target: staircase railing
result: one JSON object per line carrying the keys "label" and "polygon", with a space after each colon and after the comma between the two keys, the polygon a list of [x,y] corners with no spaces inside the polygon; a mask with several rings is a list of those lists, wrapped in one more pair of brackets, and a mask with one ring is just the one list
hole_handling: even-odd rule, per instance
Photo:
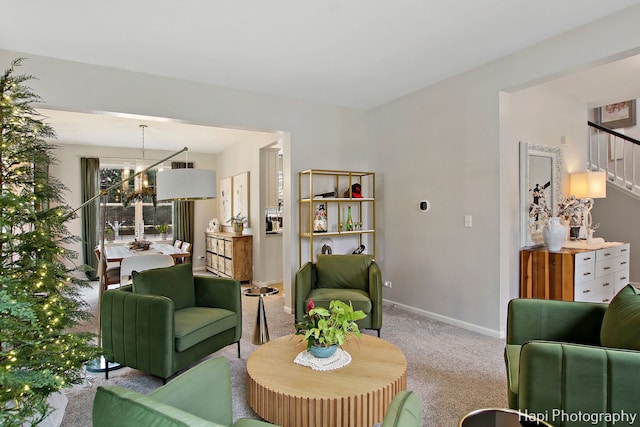
{"label": "staircase railing", "polygon": [[590,131],[589,136],[588,164],[592,171],[605,171],[608,181],[640,197],[640,171],[637,167],[640,163],[640,141],[592,122],[588,121]]}

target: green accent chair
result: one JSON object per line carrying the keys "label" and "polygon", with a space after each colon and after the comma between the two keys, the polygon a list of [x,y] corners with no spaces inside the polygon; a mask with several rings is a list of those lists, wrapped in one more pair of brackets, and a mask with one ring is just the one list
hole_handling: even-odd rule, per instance
{"label": "green accent chair", "polygon": [[[107,360],[154,375],[165,380],[181,370],[228,345],[237,343],[239,358],[242,329],[242,312],[240,283],[234,280],[209,276],[193,276],[191,263],[153,269],[140,272],[133,271],[133,284],[106,291],[101,304],[102,344]],[[108,371],[104,374],[108,379]]]}
{"label": "green accent chair", "polygon": [[382,274],[378,265],[370,254],[327,255],[319,254],[316,263],[308,262],[299,269],[295,277],[295,319],[296,323],[303,321],[308,301],[313,298],[314,305],[327,308],[331,300],[339,300],[352,303],[354,310],[361,310],[368,316],[357,323],[360,328],[377,330],[379,338],[382,325]]}
{"label": "green accent chair", "polygon": [[397,393],[393,399],[381,424],[381,427],[422,427],[422,412],[421,403],[417,395],[412,391],[402,391]]}
{"label": "green accent chair", "polygon": [[187,371],[177,376],[170,382],[146,395],[118,386],[101,386],[97,388],[92,410],[93,427],[135,427],[146,426],[165,427],[194,426],[259,427],[273,425],[259,420],[241,419],[233,423],[232,395],[229,360],[220,357],[207,360]]}
{"label": "green accent chair", "polygon": [[[637,396],[640,389],[640,306],[640,295],[629,285],[620,291],[610,304],[533,299],[515,299],[509,302],[508,311],[506,347],[504,352],[507,374],[509,407],[523,412],[545,414],[545,420],[556,427],[585,425],[584,420],[572,421],[571,414],[583,413],[596,414],[640,414],[640,400]],[[604,419],[589,425],[603,426],[609,425]],[[620,422],[615,425],[630,425]]]}

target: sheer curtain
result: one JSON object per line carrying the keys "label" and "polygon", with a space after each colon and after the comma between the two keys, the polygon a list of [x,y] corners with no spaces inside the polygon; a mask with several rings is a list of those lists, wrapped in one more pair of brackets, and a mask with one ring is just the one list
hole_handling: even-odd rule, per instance
{"label": "sheer curtain", "polygon": [[[94,249],[98,243],[98,228],[99,198],[93,202],[81,209],[82,237],[82,255],[84,264],[88,265],[94,269],[85,273],[90,280],[97,280],[97,274],[98,262],[94,253]],[[98,158],[86,158],[81,158],[81,187],[82,203],[84,203],[99,193],[99,175],[100,163]]]}
{"label": "sheer curtain", "polygon": [[[173,236],[174,240],[180,240],[184,242],[188,242],[193,244],[194,238],[194,201],[177,201],[172,203],[174,207],[173,224]],[[193,168],[194,166],[192,162],[172,162],[171,165],[172,169],[179,168]]]}

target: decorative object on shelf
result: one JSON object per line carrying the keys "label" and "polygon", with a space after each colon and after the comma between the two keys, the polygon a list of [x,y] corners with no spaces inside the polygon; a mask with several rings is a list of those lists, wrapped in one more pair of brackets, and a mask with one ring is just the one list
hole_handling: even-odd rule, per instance
{"label": "decorative object on shelf", "polygon": [[566,227],[561,221],[561,218],[557,217],[550,217],[548,222],[542,230],[544,242],[550,252],[556,252],[562,249],[562,247],[566,239],[567,232]]}
{"label": "decorative object on shelf", "polygon": [[[361,335],[359,328],[356,321],[365,318],[366,314],[361,310],[354,311],[351,303],[347,304],[338,300],[332,300],[329,304],[329,308],[319,307],[315,307],[313,299],[308,301],[306,308],[306,313],[303,320],[296,324],[296,335],[304,335],[303,340],[307,340],[307,351],[312,352],[312,346],[321,347],[342,346],[345,341],[350,334],[357,336]],[[335,349],[321,352],[315,357],[330,357],[335,351]]]}
{"label": "decorative object on shelf", "polygon": [[242,235],[244,226],[244,224],[247,220],[247,218],[239,213],[236,216],[232,217],[229,221],[232,225],[234,233],[237,235]]}
{"label": "decorative object on shelf", "polygon": [[213,218],[209,223],[209,225],[207,231],[212,232],[220,232],[221,230],[221,225],[218,219],[219,218]]}
{"label": "decorative object on shelf", "polygon": [[561,201],[558,211],[558,215],[568,221],[570,233],[570,240],[577,240],[580,236],[580,229],[584,226],[589,211],[593,204],[593,200],[589,198],[583,199],[579,199],[573,195]]}
{"label": "decorative object on shelf", "polygon": [[332,254],[332,247],[333,243],[331,239],[325,238],[323,239],[322,239],[320,243],[322,244],[321,251],[322,254],[328,254],[328,255]]}
{"label": "decorative object on shelf", "polygon": [[352,217],[351,210],[351,206],[348,206],[347,215],[347,219],[345,223],[345,231],[353,231],[354,229],[354,223]]}
{"label": "decorative object on shelf", "polygon": [[228,177],[220,180],[220,209],[223,217],[222,222],[227,223],[231,221],[232,217],[232,178]]}
{"label": "decorative object on shelf", "polygon": [[365,249],[365,245],[364,244],[360,244],[352,253],[353,254],[359,254],[363,253]]}
{"label": "decorative object on shelf", "polygon": [[356,198],[361,198],[363,197],[361,193],[361,185],[358,183],[354,183],[351,187],[351,193],[350,195],[348,188],[344,193],[344,197],[349,198],[349,197]]}
{"label": "decorative object on shelf", "polygon": [[326,210],[324,204],[320,204],[316,211],[315,216],[313,223],[313,232],[327,232],[328,227],[328,223]]}

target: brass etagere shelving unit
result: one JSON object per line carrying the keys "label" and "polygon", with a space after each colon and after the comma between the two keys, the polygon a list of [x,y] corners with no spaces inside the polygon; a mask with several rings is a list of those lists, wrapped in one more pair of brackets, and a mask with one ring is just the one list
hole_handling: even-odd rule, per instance
{"label": "brass etagere shelving unit", "polygon": [[[330,237],[334,238],[351,237],[356,237],[360,245],[366,238],[368,243],[365,253],[373,254],[375,259],[376,247],[376,238],[375,173],[337,170],[310,169],[299,172],[298,193],[298,213],[299,221],[298,229],[299,265],[308,260],[314,260],[314,240]],[[324,204],[327,211],[328,221],[328,230],[324,232],[313,232],[313,225],[316,209],[320,204]],[[344,226],[346,219],[346,211],[347,207],[352,207],[352,216],[357,226],[352,230],[346,230]],[[356,183],[361,184],[361,197],[354,197],[352,186]],[[308,258],[304,258],[307,251],[303,247],[303,242],[308,242]]]}

